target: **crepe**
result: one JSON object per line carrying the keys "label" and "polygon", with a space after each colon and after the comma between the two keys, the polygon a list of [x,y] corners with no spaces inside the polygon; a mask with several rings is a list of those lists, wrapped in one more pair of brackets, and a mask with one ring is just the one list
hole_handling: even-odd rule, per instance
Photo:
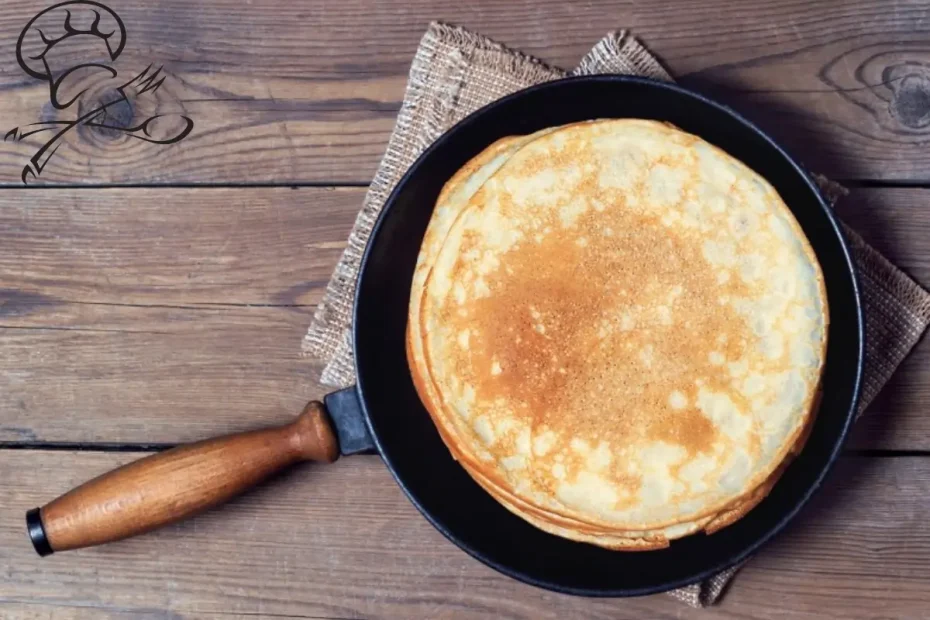
{"label": "crepe", "polygon": [[408,357],[417,390],[453,456],[497,501],[534,525],[554,534],[611,548],[654,548],[701,529],[715,530],[740,518],[766,494],[809,427],[825,354],[827,309],[822,273],[802,230],[773,188],[745,165],[698,138],[659,122],[628,119],[583,122],[499,141],[475,157],[445,185],[424,239],[412,285],[408,331]]}

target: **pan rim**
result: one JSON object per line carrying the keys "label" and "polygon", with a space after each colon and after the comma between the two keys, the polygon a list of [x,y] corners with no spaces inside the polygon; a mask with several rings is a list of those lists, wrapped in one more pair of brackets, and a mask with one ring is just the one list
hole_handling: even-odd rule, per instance
{"label": "pan rim", "polygon": [[[372,439],[380,456],[405,495],[429,523],[459,548],[475,559],[505,575],[527,584],[559,593],[597,598],[643,596],[672,590],[703,581],[723,571],[741,565],[783,531],[822,486],[838,460],[855,420],[861,393],[865,346],[865,326],[859,273],[853,260],[847,239],[834,213],[808,171],[763,130],[730,107],[691,89],[672,83],[644,77],[616,74],[568,77],[528,87],[485,105],[467,116],[442,134],[422,152],[393,188],[373,227],[361,259],[351,314],[353,363],[360,405]],[[636,84],[686,97],[724,113],[762,140],[789,165],[815,198],[839,244],[839,257],[849,275],[854,307],[843,309],[854,312],[857,341],[855,366],[850,377],[852,392],[845,418],[822,467],[814,480],[790,509],[740,551],[709,567],[684,577],[649,586],[630,588],[579,587],[566,585],[527,574],[488,557],[461,539],[427,510],[409,488],[384,448],[380,437],[372,422],[365,396],[364,379],[358,363],[358,333],[361,292],[371,252],[385,221],[389,217],[406,185],[416,176],[423,163],[454,136],[481,122],[486,114],[517,99],[553,89],[569,87],[573,84],[598,82]]]}

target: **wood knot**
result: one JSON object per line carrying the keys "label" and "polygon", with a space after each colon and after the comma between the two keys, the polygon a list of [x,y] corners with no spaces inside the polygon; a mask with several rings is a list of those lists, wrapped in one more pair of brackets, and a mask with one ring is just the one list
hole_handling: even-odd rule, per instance
{"label": "wood knot", "polygon": [[901,124],[914,129],[920,129],[930,125],[930,67],[915,62],[893,66],[887,68],[883,74],[884,81],[888,84],[892,91],[893,95],[889,105],[889,111]]}
{"label": "wood knot", "polygon": [[930,125],[930,50],[923,44],[902,43],[890,49],[888,45],[880,44],[867,45],[844,52],[826,64],[819,74],[820,78],[843,98],[870,113],[882,128],[891,133],[903,135],[914,132],[926,132]]}
{"label": "wood knot", "polygon": [[101,113],[90,123],[82,126],[79,130],[83,138],[90,140],[98,139],[109,140],[117,140],[125,134],[123,130],[132,126],[135,113],[131,102],[115,89],[110,88],[96,93],[87,93],[92,96],[82,97],[79,106],[79,117],[95,109],[102,108]]}

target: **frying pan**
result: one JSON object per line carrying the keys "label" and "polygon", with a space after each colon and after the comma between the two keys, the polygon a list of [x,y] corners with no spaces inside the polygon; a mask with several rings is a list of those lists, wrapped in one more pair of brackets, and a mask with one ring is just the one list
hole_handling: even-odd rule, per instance
{"label": "frying pan", "polygon": [[[148,457],[89,482],[26,516],[29,535],[40,554],[107,542],[152,529],[217,504],[300,459],[330,461],[341,455],[377,451],[415,507],[444,535],[475,558],[516,579],[556,591],[591,596],[645,595],[691,584],[742,562],[781,531],[818,489],[841,450],[856,411],[863,363],[863,316],[854,267],[838,223],[809,175],[762,131],[730,109],[679,86],[628,76],[588,76],[564,79],[529,88],[484,107],[452,128],[424,152],[394,189],[370,237],[357,285],[353,330],[357,385],[327,396],[322,403],[311,403],[291,425],[210,440]],[[585,119],[635,117],[668,121],[711,142],[742,161],[769,180],[793,212],[813,246],[824,273],[830,310],[829,343],[823,379],[823,399],[807,444],[766,499],[738,522],[712,535],[697,534],[675,541],[666,549],[637,553],[614,552],[543,533],[509,512],[487,494],[454,462],[417,396],[408,371],[404,340],[411,279],[422,238],[441,187],[463,164],[499,138]]]}

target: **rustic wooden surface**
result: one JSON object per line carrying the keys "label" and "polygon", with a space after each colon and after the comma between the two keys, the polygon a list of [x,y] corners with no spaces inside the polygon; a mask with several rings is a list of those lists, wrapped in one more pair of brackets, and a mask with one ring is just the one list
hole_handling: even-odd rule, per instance
{"label": "rustic wooden surface", "polygon": [[[164,65],[166,80],[155,98],[118,116],[127,127],[147,113],[188,114],[196,123],[190,136],[171,146],[151,145],[110,129],[82,128],[71,134],[33,186],[22,190],[19,172],[41,143],[34,137],[0,146],[0,261],[0,557],[0,617],[15,619],[449,618],[467,617],[566,618],[922,618],[930,607],[930,431],[930,344],[921,342],[854,430],[850,453],[797,526],[748,564],[719,608],[693,611],[664,595],[620,602],[563,597],[517,584],[471,560],[436,533],[409,505],[376,457],[354,457],[327,467],[305,466],[226,508],[143,538],[39,560],[23,532],[22,513],[96,474],[162,446],[290,420],[307,400],[323,395],[314,362],[300,357],[299,342],[313,314],[392,128],[413,50],[431,18],[458,23],[569,68],[610,28],[631,27],[683,82],[711,93],[757,121],[809,165],[853,187],[838,213],[871,243],[924,286],[930,285],[930,10],[925,1],[730,2],[495,2],[319,0],[204,0],[200,2],[112,0],[129,34],[118,70],[128,76],[152,63]],[[25,75],[13,60],[17,36],[27,21],[51,1],[9,0],[0,18],[0,132],[41,120],[74,119],[74,110],[53,110],[47,85]]]}
{"label": "rustic wooden surface", "polygon": [[[57,156],[43,178],[68,183],[118,183],[369,182],[397,114],[412,53],[429,20],[440,19],[470,27],[561,66],[570,67],[610,28],[634,29],[683,82],[709,91],[747,113],[821,171],[835,177],[929,181],[930,152],[926,147],[930,90],[930,10],[924,0],[897,0],[892,7],[879,0],[805,2],[750,0],[737,7],[727,0],[670,3],[605,0],[577,3],[560,0],[475,1],[437,0],[313,0],[304,2],[215,0],[197,2],[110,0],[128,27],[127,47],[119,62],[129,75],[154,61],[164,65],[169,76],[156,98],[159,112],[186,112],[197,123],[191,136],[169,150],[98,129],[79,132]],[[13,126],[59,116],[47,108],[48,88],[10,64],[0,75],[0,118]],[[32,0],[8,0],[0,17],[0,58],[12,59],[19,30],[42,3]],[[38,142],[31,140],[5,148],[0,161],[0,182],[17,184],[23,161]]]}
{"label": "rustic wooden surface", "polygon": [[[847,457],[830,477],[831,493],[821,494],[796,525],[745,567],[722,606],[699,613],[664,595],[628,600],[588,599],[543,592],[504,577],[468,557],[437,533],[405,499],[378,457],[351,457],[332,465],[302,467],[250,495],[198,519],[119,544],[36,560],[18,521],[0,523],[0,557],[4,562],[0,591],[0,611],[83,618],[141,617],[183,619],[243,617],[280,618],[394,618],[485,617],[526,619],[597,618],[608,620],[651,618],[926,618],[926,565],[930,547],[930,459]],[[53,493],[138,456],[131,454],[23,451],[0,451],[0,475],[6,481],[3,506],[19,515]]]}
{"label": "rustic wooden surface", "polygon": [[[0,442],[105,442],[123,444],[167,444],[286,421],[308,400],[326,393],[314,380],[318,369],[300,356],[299,343],[341,250],[365,190],[361,188],[254,188],[78,189],[28,189],[28,204],[20,191],[0,192],[0,323],[4,354],[0,359]],[[876,247],[919,281],[930,285],[930,209],[930,188],[855,189],[838,207],[840,215]],[[930,419],[921,404],[930,399],[930,342],[922,342],[859,424],[853,443],[856,448],[930,450]]]}

